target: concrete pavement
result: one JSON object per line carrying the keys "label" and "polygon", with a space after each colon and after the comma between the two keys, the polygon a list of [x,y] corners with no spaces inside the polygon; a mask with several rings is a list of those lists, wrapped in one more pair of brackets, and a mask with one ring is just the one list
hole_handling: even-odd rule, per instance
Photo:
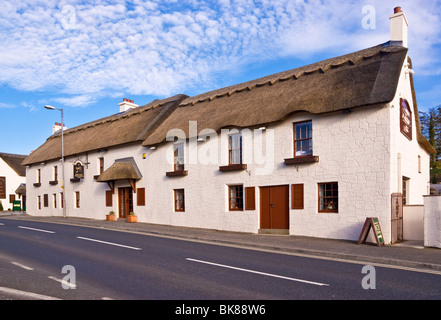
{"label": "concrete pavement", "polygon": [[220,245],[245,247],[249,249],[274,251],[281,253],[350,261],[363,264],[387,265],[435,272],[441,274],[441,249],[423,247],[422,243],[404,242],[398,245],[388,245],[380,247],[369,243],[359,245],[354,241],[337,240],[283,235],[268,235],[221,231],[144,223],[128,223],[122,219],[115,221],[96,220],[70,217],[37,217],[24,214],[5,214],[0,214],[0,222],[5,219],[14,219],[66,224],[127,232],[136,232],[154,236],[171,237],[189,241],[200,241]]}

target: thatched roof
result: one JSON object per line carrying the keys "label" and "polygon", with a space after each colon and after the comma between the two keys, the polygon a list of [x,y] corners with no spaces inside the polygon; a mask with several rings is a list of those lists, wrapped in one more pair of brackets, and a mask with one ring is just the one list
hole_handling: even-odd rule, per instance
{"label": "thatched roof", "polygon": [[143,146],[155,145],[164,142],[167,132],[173,128],[182,129],[189,138],[188,125],[189,121],[193,120],[197,121],[198,129],[208,128],[217,131],[223,128],[231,126],[242,128],[268,124],[280,121],[295,112],[304,111],[314,114],[324,113],[364,106],[388,103],[394,98],[402,66],[408,50],[402,46],[380,45],[374,47],[287,71],[275,74],[255,80],[220,89],[185,99],[170,117],[165,120],[159,128],[144,141]]}
{"label": "thatched roof", "polygon": [[5,153],[0,153],[0,158],[7,164],[20,176],[24,177],[26,174],[26,169],[22,164],[23,160],[28,156],[24,155],[21,155]]}
{"label": "thatched roof", "polygon": [[[162,100],[156,100],[149,104],[129,111],[82,125],[65,131],[65,155],[68,156],[134,142],[142,143],[143,147],[164,143],[170,129],[182,129],[189,139],[189,121],[197,121],[198,130],[207,128],[219,132],[221,128],[234,127],[242,128],[266,125],[284,120],[292,113],[304,111],[314,114],[326,113],[366,106],[383,105],[392,101],[396,94],[398,82],[407,53],[407,48],[387,43],[373,47],[247,82],[223,88],[191,97],[180,95]],[[60,134],[55,134],[25,160],[24,165],[61,158],[61,149]],[[433,149],[421,133],[417,122],[418,140],[430,153]],[[414,93],[415,115],[418,115]],[[413,77],[410,83],[413,87]]]}
{"label": "thatched roof", "polygon": [[[126,112],[120,113],[75,127],[64,131],[64,152],[65,156],[69,156],[135,142],[142,143],[149,135],[178,105],[187,95],[178,95],[162,100],[156,100],[146,105],[131,109]],[[27,157],[22,165],[27,165],[61,158],[61,133],[57,133],[47,139],[45,143]]]}

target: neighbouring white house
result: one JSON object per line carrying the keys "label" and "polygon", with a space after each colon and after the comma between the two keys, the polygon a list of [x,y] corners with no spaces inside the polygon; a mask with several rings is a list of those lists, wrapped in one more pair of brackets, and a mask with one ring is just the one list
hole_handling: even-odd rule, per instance
{"label": "neighbouring white house", "polygon": [[13,210],[13,205],[14,201],[20,201],[20,208],[26,208],[26,189],[25,185],[26,181],[26,168],[20,164],[28,156],[6,153],[0,153],[0,201],[2,204],[4,210]]}
{"label": "neighbouring white house", "polygon": [[62,205],[65,196],[67,216],[103,219],[112,210],[121,218],[134,211],[140,222],[255,233],[277,232],[293,235],[356,240],[367,217],[378,217],[386,244],[402,240],[401,204],[423,205],[423,196],[429,194],[429,155],[435,150],[421,134],[410,60],[407,47],[407,19],[398,6],[391,18],[391,39],[383,44],[287,71],[191,97],[180,95],[138,106],[132,100],[124,99],[117,114],[63,131],[66,175],[64,194],[60,177],[61,135],[57,132],[26,158],[27,213],[31,215],[59,216],[63,214]]}

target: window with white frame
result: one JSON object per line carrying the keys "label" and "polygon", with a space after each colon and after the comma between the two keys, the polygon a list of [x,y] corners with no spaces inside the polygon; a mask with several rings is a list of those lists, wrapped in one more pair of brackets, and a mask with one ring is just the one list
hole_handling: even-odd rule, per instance
{"label": "window with white frame", "polygon": [[230,165],[235,164],[242,164],[242,134],[240,133],[236,133],[238,134],[233,134],[229,135],[229,163]]}

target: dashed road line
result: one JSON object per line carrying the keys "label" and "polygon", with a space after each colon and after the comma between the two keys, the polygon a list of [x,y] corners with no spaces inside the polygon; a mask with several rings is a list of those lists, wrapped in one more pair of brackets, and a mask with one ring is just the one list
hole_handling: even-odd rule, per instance
{"label": "dashed road line", "polygon": [[12,264],[19,267],[24,269],[27,270],[31,271],[34,270],[34,269],[25,265],[15,262],[11,262],[11,264]]}
{"label": "dashed road line", "polygon": [[54,234],[56,232],[52,231],[46,230],[41,229],[33,228],[22,226],[18,226],[18,228],[30,230],[34,231],[38,231],[41,232]]}
{"label": "dashed road line", "polygon": [[122,247],[134,250],[142,250],[141,248],[125,245],[116,243],[99,240],[90,238],[80,237],[76,237],[79,239],[95,242],[111,245],[116,246]]}
{"label": "dashed road line", "polygon": [[231,266],[215,263],[206,261],[189,258],[186,258],[186,260],[205,264],[231,269],[245,272],[257,274],[272,277],[288,280],[314,285],[321,286],[329,286],[329,284],[322,283],[305,280],[294,278],[279,275],[262,272],[253,270],[247,269]]}

